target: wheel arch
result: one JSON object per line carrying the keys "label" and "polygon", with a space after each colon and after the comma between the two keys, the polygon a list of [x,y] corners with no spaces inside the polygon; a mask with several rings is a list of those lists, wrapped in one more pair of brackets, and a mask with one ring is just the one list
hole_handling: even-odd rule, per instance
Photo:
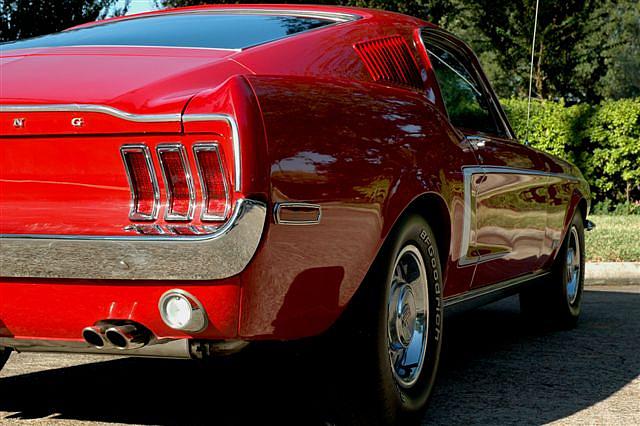
{"label": "wheel arch", "polygon": [[581,212],[583,221],[584,220],[586,220],[588,213],[588,204],[586,198],[582,197],[581,197],[577,205],[577,209]]}
{"label": "wheel arch", "polygon": [[[427,192],[416,197],[407,205],[393,225],[392,231],[401,224],[402,220],[412,214],[416,214],[422,216],[430,225],[435,235],[441,264],[442,273],[446,276],[446,268],[451,246],[451,219],[448,207],[445,201],[439,194],[431,192]],[[386,239],[393,238],[394,233],[390,232]]]}

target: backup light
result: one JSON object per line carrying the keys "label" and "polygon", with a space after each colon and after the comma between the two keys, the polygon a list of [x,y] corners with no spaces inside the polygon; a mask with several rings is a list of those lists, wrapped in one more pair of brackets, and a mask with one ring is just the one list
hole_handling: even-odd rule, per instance
{"label": "backup light", "polygon": [[186,291],[178,289],[174,289],[168,291],[161,296],[159,303],[159,308],[161,316],[166,325],[174,329],[189,332],[198,332],[203,330],[207,325],[207,318],[204,309],[198,300]]}

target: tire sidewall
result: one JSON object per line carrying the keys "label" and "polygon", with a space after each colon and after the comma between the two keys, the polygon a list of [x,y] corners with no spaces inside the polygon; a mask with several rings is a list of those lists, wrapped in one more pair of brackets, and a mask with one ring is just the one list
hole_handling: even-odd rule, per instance
{"label": "tire sidewall", "polygon": [[[584,224],[580,213],[576,212],[568,229],[563,249],[560,260],[561,267],[559,267],[562,285],[561,287],[562,299],[564,302],[566,311],[571,317],[576,318],[579,316],[580,312],[584,286],[585,262]],[[580,271],[577,294],[575,301],[570,304],[567,291],[568,278],[567,273],[566,256],[570,240],[571,230],[576,227],[578,238],[578,242],[580,253]]]}
{"label": "tire sidewall", "polygon": [[[389,407],[397,413],[399,417],[415,415],[422,412],[425,407],[436,378],[443,333],[443,305],[442,300],[443,280],[441,264],[434,234],[427,222],[419,216],[409,216],[398,227],[392,243],[386,252],[386,267],[381,277],[384,277],[384,293],[381,302],[378,329],[378,342],[379,364],[384,388],[391,393],[387,402],[396,407]],[[410,388],[404,388],[398,385],[393,375],[388,350],[387,324],[388,316],[387,302],[390,295],[395,263],[398,256],[407,245],[413,245],[418,248],[422,256],[427,276],[428,306],[428,330],[426,351],[422,370],[416,383]]]}

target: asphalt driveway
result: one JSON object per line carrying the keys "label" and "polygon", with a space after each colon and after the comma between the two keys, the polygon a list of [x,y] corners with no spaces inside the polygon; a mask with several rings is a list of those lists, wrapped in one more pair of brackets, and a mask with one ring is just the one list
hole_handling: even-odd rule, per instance
{"label": "asphalt driveway", "polygon": [[[448,319],[444,344],[444,359],[438,384],[425,419],[425,424],[539,424],[557,422],[561,424],[640,424],[640,286],[589,287],[584,299],[584,312],[578,329],[571,331],[545,331],[528,329],[521,321],[516,299],[512,298],[469,313]],[[321,357],[298,356],[290,350],[276,345],[251,352],[243,356],[205,366],[190,361],[147,360],[107,357],[26,354],[14,355],[0,375],[0,421],[57,425],[114,423],[137,424],[331,424],[336,383],[323,380],[331,368]],[[357,360],[344,353],[344,362],[358,366]],[[305,354],[310,350],[302,346],[297,352]]]}

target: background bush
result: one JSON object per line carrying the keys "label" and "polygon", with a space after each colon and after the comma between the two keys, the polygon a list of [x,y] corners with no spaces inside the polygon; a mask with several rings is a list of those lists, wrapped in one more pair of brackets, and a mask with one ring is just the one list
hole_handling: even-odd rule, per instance
{"label": "background bush", "polygon": [[580,167],[589,183],[596,199],[599,213],[611,211],[619,213],[640,213],[640,98],[604,101],[597,105],[577,104],[568,106],[562,101],[532,101],[531,117],[528,135],[526,127],[527,100],[511,99],[503,100],[502,104],[518,137],[524,142],[527,138],[532,146],[572,162]]}

